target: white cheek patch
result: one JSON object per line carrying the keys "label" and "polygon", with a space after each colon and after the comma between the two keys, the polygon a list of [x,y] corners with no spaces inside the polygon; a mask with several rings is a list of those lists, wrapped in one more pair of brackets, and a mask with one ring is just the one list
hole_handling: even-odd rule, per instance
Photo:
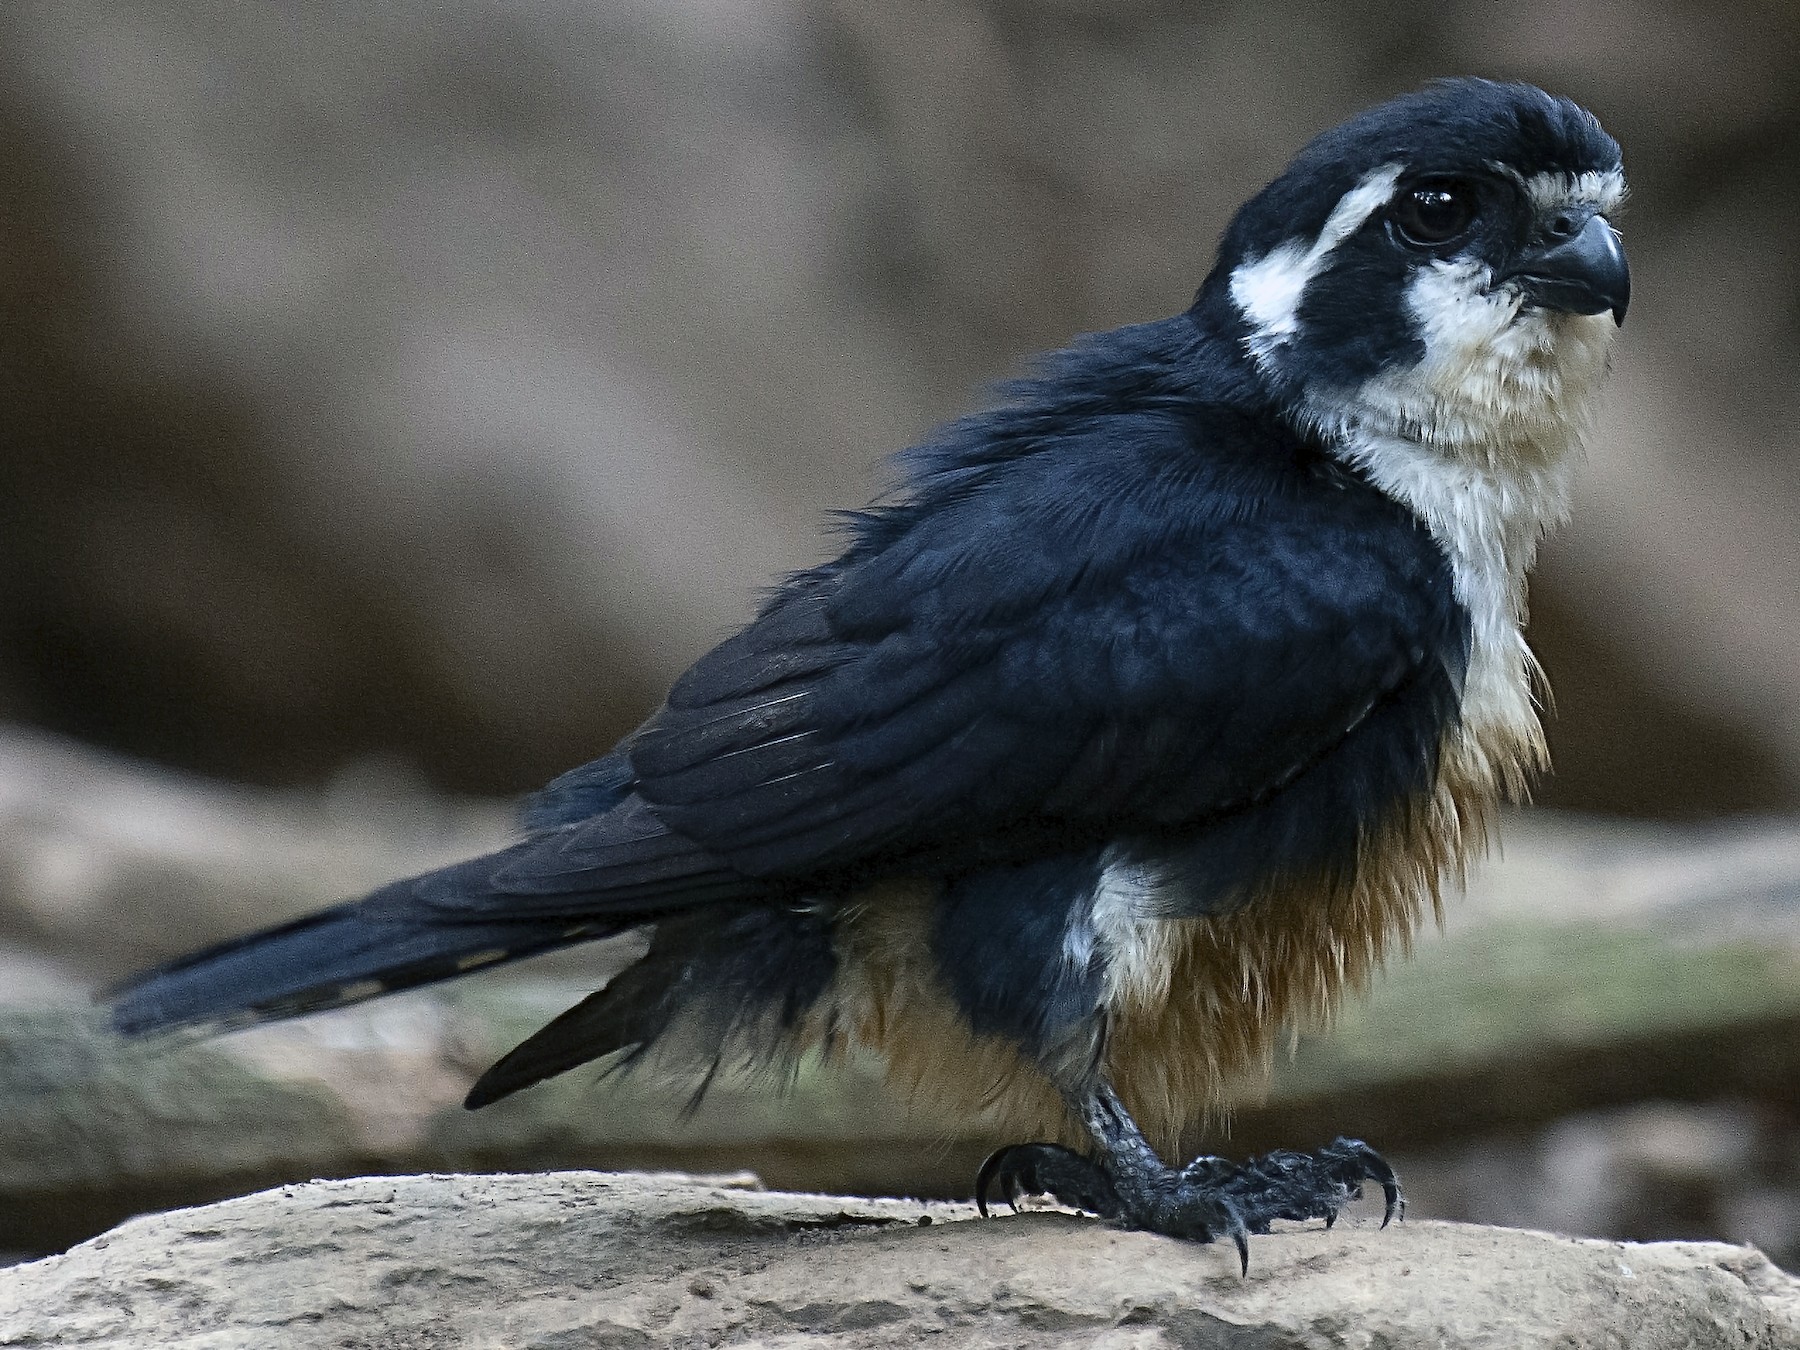
{"label": "white cheek patch", "polygon": [[1391,163],[1370,172],[1337,203],[1316,240],[1308,247],[1300,239],[1286,242],[1255,261],[1243,263],[1231,273],[1231,297],[1253,329],[1245,342],[1253,358],[1263,364],[1297,332],[1299,307],[1308,283],[1318,274],[1329,254],[1389,201],[1403,166]]}
{"label": "white cheek patch", "polygon": [[1498,727],[1530,740],[1538,725],[1532,696],[1532,659],[1520,631],[1527,573],[1542,535],[1567,516],[1572,477],[1617,330],[1609,315],[1584,316],[1522,307],[1521,297],[1509,287],[1493,288],[1488,267],[1469,260],[1446,260],[1420,267],[1406,293],[1425,355],[1409,369],[1385,372],[1353,390],[1315,396],[1312,420],[1383,490],[1414,509],[1451,561],[1456,595],[1471,615],[1472,645],[1462,704],[1463,723],[1474,732]]}
{"label": "white cheek patch", "polygon": [[1425,350],[1423,359],[1410,369],[1386,373],[1366,383],[1350,401],[1369,419],[1434,445],[1479,459],[1508,458],[1561,459],[1587,429],[1594,395],[1605,377],[1615,325],[1608,315],[1584,316],[1522,308],[1521,296],[1510,287],[1493,288],[1487,265],[1468,260],[1444,260],[1421,267],[1408,287],[1407,300]]}

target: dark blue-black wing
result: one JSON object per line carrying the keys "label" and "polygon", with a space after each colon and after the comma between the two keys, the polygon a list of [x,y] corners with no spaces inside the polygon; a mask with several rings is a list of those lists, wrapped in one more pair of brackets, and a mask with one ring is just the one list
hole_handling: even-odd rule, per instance
{"label": "dark blue-black wing", "polygon": [[[1283,444],[1247,444],[1238,457],[1198,454],[1161,423],[1110,421],[1105,436],[1076,441],[1031,464],[1005,464],[941,499],[866,524],[867,539],[838,564],[795,579],[750,627],[705,656],[675,685],[664,708],[599,775],[623,796],[611,814],[565,832],[553,858],[526,859],[506,887],[525,911],[557,906],[553,892],[640,893],[644,883],[730,888],[734,879],[805,887],[900,870],[940,871],[1023,858],[1088,838],[1186,834],[1251,809],[1303,780],[1355,736],[1368,743],[1314,802],[1295,792],[1296,809],[1372,810],[1428,773],[1444,720],[1453,716],[1468,638],[1444,559],[1415,520],[1368,486]],[[616,892],[621,812],[640,822],[627,850],[655,854]]]}
{"label": "dark blue-black wing", "polygon": [[[637,791],[669,827],[744,872],[766,877],[1027,855],[1073,838],[1180,832],[1263,801],[1298,779],[1394,702],[1427,685],[1404,750],[1424,773],[1444,718],[1452,714],[1464,643],[1443,562],[1415,526],[1385,509],[1280,515],[1272,505],[1247,520],[1204,519],[1187,534],[1152,533],[1143,550],[1066,530],[1000,531],[992,520],[933,520],[917,538],[854,570],[793,589],[762,620],[703,659],[673,690],[666,710],[630,747]],[[1135,525],[1098,506],[1087,523],[1090,533]]]}

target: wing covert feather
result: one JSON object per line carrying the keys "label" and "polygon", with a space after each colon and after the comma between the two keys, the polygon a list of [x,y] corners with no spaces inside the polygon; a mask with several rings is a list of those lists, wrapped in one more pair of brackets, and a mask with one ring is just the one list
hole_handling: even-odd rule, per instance
{"label": "wing covert feather", "polygon": [[638,790],[668,827],[748,874],[774,879],[954,854],[959,842],[1005,856],[1006,840],[1182,828],[1264,798],[1337,744],[1407,683],[1462,660],[1447,567],[1418,523],[1359,481],[1277,502],[1267,491],[1196,491],[1192,475],[1150,473],[1071,514],[1067,490],[1038,476],[1010,493],[1002,480],[936,508],[879,550],[795,579],[753,625],[695,664],[629,749]]}

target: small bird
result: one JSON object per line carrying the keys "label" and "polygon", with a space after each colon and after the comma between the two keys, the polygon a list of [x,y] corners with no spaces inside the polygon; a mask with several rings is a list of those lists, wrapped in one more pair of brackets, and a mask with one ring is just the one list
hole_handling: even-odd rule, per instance
{"label": "small bird", "polygon": [[784,580],[745,628],[696,661],[637,732],[535,794],[513,845],[143,973],[116,995],[114,1024],[130,1036],[181,1026],[224,1028],[331,1007],[639,928],[650,934],[642,959],[501,1058],[468,1093],[475,1108],[594,1059],[706,1083],[720,1066],[781,1066],[805,1051],[874,1050],[900,1083],[955,1110],[991,1110],[1033,1141],[1003,1148],[981,1169],[978,1196],[1043,1194],[1132,1228],[1238,1245],[1278,1218],[1327,1220],[1368,1181],[1400,1203],[1394,1171],[1358,1139],[1236,1163],[1207,1156],[1177,1168],[1165,1156],[1287,1028],[1320,1020],[1411,935],[1545,762],[1532,655],[1520,631],[1537,543],[1568,511],[1572,474],[1630,293],[1626,258],[1610,218],[1626,194],[1619,147],[1587,110],[1530,86],[1457,78],[1392,99],[1317,137],[1235,215],[1191,307],[1173,317],[1084,338],[898,458],[900,486],[846,521],[842,555]]}

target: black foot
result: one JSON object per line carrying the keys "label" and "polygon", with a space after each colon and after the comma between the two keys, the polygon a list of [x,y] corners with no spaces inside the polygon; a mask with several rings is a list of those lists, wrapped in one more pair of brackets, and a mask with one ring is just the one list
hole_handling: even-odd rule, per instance
{"label": "black foot", "polygon": [[1239,1165],[1214,1156],[1200,1156],[1178,1171],[1165,1166],[1150,1148],[1115,1098],[1108,1092],[1096,1097],[1088,1113],[1090,1126],[1105,1152],[1095,1161],[1057,1144],[1033,1143],[1005,1147],[988,1158],[977,1176],[977,1204],[985,1218],[989,1190],[995,1183],[1015,1210],[1024,1195],[1042,1194],[1128,1227],[1203,1242],[1230,1235],[1247,1272],[1249,1234],[1268,1233],[1271,1221],[1323,1219],[1330,1228],[1343,1204],[1361,1196],[1364,1182],[1380,1184],[1386,1199],[1383,1227],[1405,1209],[1394,1170],[1363,1141],[1340,1138],[1313,1153],[1279,1150]]}

